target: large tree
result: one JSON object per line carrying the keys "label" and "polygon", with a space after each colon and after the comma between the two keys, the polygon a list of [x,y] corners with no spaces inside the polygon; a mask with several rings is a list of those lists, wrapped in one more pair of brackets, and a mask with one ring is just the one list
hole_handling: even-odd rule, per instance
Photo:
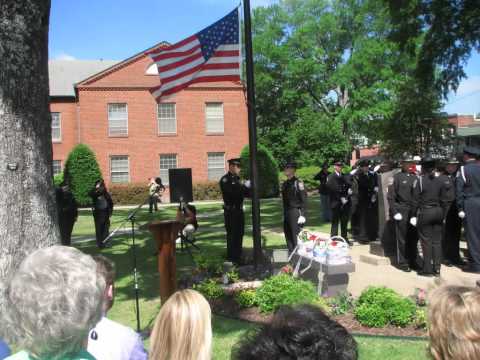
{"label": "large tree", "polygon": [[0,190],[0,314],[5,312],[3,292],[6,278],[25,256],[38,248],[52,245],[59,242],[59,236],[52,178],[52,168],[51,120],[49,108],[48,63],[48,36],[50,0],[1,0],[0,6]]}

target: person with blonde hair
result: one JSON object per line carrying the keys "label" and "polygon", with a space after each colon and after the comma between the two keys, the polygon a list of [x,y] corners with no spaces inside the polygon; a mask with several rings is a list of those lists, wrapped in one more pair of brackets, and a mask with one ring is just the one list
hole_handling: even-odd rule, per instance
{"label": "person with blonde hair", "polygon": [[95,272],[96,264],[91,257],[72,247],[62,246],[54,246],[34,251],[25,258],[9,282],[6,291],[6,324],[2,324],[7,329],[6,334],[21,351],[7,358],[13,360],[47,359],[52,360],[94,360],[95,358],[85,350],[89,332],[98,322],[101,317],[104,298],[105,280]]}
{"label": "person with blonde hair", "polygon": [[430,347],[430,351],[434,360],[471,360],[480,359],[480,289],[461,286],[444,286],[437,289],[431,294],[428,309]]}
{"label": "person with blonde hair", "polygon": [[176,292],[163,305],[156,319],[154,327],[151,336],[151,347],[149,359],[154,360],[207,360],[211,359],[211,345],[212,341],[211,318],[211,310],[209,305],[205,298],[199,293],[193,290],[188,289]]}

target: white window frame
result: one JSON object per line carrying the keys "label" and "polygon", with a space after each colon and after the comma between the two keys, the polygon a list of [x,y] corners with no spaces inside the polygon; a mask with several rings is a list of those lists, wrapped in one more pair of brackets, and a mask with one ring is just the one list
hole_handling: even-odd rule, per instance
{"label": "white window frame", "polygon": [[[174,153],[165,153],[159,155],[159,175],[162,180],[162,183],[167,186],[169,185],[169,178],[168,173],[169,175],[169,169],[174,169],[178,168],[178,154]],[[174,167],[162,168],[162,156],[165,157],[170,156],[175,158],[175,165]],[[166,175],[165,173],[166,170]]]}
{"label": "white window frame", "polygon": [[[51,112],[52,124],[51,126],[52,130],[52,142],[57,143],[61,142],[62,140],[62,128],[61,113],[59,112]],[[56,138],[54,136],[53,130],[54,132],[53,120],[54,114],[57,114],[58,116],[58,127],[55,128],[58,128],[59,136],[60,137]]]}
{"label": "white window frame", "polygon": [[[218,181],[224,175],[226,170],[225,165],[225,152],[208,152],[207,155],[207,177],[209,181]],[[218,167],[211,168],[210,165],[210,156],[213,155],[222,155],[222,157],[223,167],[218,166]],[[219,177],[215,176],[215,178],[211,175],[211,171],[219,171]]]}
{"label": "white window frame", "polygon": [[[108,136],[111,137],[128,137],[128,129],[129,131],[128,124],[128,103],[123,102],[113,102],[107,104],[107,111],[108,131]],[[125,133],[112,133],[112,127],[110,121],[111,121],[110,116],[110,106],[112,106],[113,105],[125,105],[125,107],[126,113],[125,111],[126,116],[125,123],[126,121],[125,129]],[[118,121],[123,119],[113,119],[113,121]],[[121,128],[119,127],[117,126],[117,128]]]}
{"label": "white window frame", "polygon": [[[127,155],[110,155],[110,180],[112,184],[123,184],[130,183],[130,157]],[[114,180],[113,161],[119,158],[126,158],[127,160],[127,164],[128,168],[127,173],[127,181],[114,181]],[[115,171],[115,173],[125,173],[125,171]]]}
{"label": "white window frame", "polygon": [[[207,134],[220,135],[224,134],[225,130],[225,120],[224,107],[224,103],[220,101],[212,101],[210,102],[206,102],[205,105],[205,124],[206,132]],[[220,130],[211,129],[209,128],[209,124],[208,109],[210,105],[221,105],[222,118],[222,129]]]}
{"label": "white window frame", "polygon": [[[158,135],[176,135],[177,133],[177,120],[176,103],[172,102],[168,102],[164,103],[158,103],[157,106],[157,123]],[[174,117],[175,130],[173,132],[167,131],[162,131],[161,128],[161,122],[162,118],[160,117],[161,113],[160,109],[162,105],[173,105]],[[162,119],[167,120],[167,117]],[[168,118],[169,121],[173,118]]]}
{"label": "white window frame", "polygon": [[[63,169],[62,165],[62,161],[60,160],[53,160],[52,163],[52,172],[53,176],[57,175],[62,173]],[[57,163],[59,164],[59,168],[61,170],[57,173],[54,172],[55,168],[54,164]]]}

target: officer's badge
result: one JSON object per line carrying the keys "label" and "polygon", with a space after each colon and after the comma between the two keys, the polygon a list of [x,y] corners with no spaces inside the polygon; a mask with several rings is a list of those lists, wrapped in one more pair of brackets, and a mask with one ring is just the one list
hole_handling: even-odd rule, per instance
{"label": "officer's badge", "polygon": [[228,180],[225,176],[222,180],[223,183],[227,183],[228,181]]}
{"label": "officer's badge", "polygon": [[406,184],[408,182],[405,180],[401,182],[404,184]]}
{"label": "officer's badge", "polygon": [[300,191],[304,191],[305,189],[304,183],[303,182],[299,182],[298,185],[298,187]]}

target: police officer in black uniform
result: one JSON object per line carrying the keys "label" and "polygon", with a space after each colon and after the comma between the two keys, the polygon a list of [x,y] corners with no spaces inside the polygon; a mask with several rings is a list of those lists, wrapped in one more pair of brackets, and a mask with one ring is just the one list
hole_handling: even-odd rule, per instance
{"label": "police officer in black uniform", "polygon": [[456,181],[459,165],[459,161],[454,158],[447,159],[442,167],[442,173],[440,176],[441,180],[452,190],[449,192],[448,207],[444,224],[442,243],[443,257],[443,264],[449,267],[453,265],[462,266],[465,264],[460,255],[460,241],[462,225],[462,221],[458,215],[458,208],[456,202]]}
{"label": "police officer in black uniform", "polygon": [[107,190],[103,179],[99,179],[101,180],[96,181],[94,189],[90,191],[89,195],[92,199],[93,205],[93,213],[95,225],[96,238],[97,246],[100,248],[104,248],[109,245],[104,243],[104,241],[109,235],[110,220],[113,210],[113,202],[111,197]]}
{"label": "police officer in black uniform", "polygon": [[337,236],[339,223],[341,228],[341,236],[351,245],[348,239],[347,227],[350,215],[351,205],[352,204],[351,197],[353,193],[352,186],[352,176],[343,174],[342,171],[343,164],[340,160],[334,163],[334,172],[327,177],[327,186],[330,197],[330,204],[332,212],[331,237]]}
{"label": "police officer in black uniform", "polygon": [[296,164],[293,162],[287,162],[284,169],[284,173],[287,178],[282,185],[282,193],[284,216],[284,232],[289,253],[291,253],[295,248],[297,244],[297,237],[306,221],[306,205],[307,195],[304,183],[296,177]]}
{"label": "police officer in black uniform", "polygon": [[442,259],[442,233],[443,223],[447,213],[451,200],[451,193],[453,190],[450,182],[446,181],[443,177],[435,175],[435,161],[430,157],[426,157],[421,161],[422,169],[422,174],[418,179],[415,189],[417,200],[418,209],[417,216],[410,219],[411,224],[418,227],[418,235],[421,243],[423,256],[423,267],[417,274],[424,276],[439,276]]}
{"label": "police officer in black uniform", "polygon": [[65,246],[71,246],[71,236],[74,224],[76,222],[78,215],[78,207],[76,201],[72,192],[69,187],[67,183],[62,183],[60,186],[56,187],[56,199],[61,239],[61,244]]}
{"label": "police officer in black uniform", "polygon": [[359,232],[356,239],[361,243],[367,243],[376,240],[378,233],[378,179],[377,174],[369,170],[370,163],[368,160],[364,160],[359,163],[359,167],[353,176],[357,185],[358,199],[356,210]]}
{"label": "police officer in black uniform", "polygon": [[459,212],[459,217],[464,220],[465,234],[469,252],[469,263],[464,269],[465,272],[480,273],[480,164],[478,160],[480,159],[480,149],[473,147],[466,147],[464,150],[464,159],[465,165],[461,167],[457,179],[456,187],[457,191],[457,204]]}
{"label": "police officer in black uniform", "polygon": [[418,180],[417,176],[410,171],[411,166],[416,163],[412,158],[407,158],[402,161],[402,171],[394,175],[393,180],[393,184],[389,190],[387,197],[389,205],[390,216],[395,222],[395,233],[396,241],[397,265],[402,271],[410,272],[412,267],[416,267],[416,259],[417,255],[416,244],[408,236],[411,227],[410,219],[416,216],[415,212],[417,208],[417,200],[415,190]]}
{"label": "police officer in black uniform", "polygon": [[251,183],[247,180],[244,184],[240,179],[241,162],[239,158],[236,158],[228,160],[229,170],[219,181],[224,203],[224,217],[227,240],[227,259],[237,265],[241,263],[242,253],[242,247],[244,232],[244,216],[243,205],[244,199],[247,194]]}

